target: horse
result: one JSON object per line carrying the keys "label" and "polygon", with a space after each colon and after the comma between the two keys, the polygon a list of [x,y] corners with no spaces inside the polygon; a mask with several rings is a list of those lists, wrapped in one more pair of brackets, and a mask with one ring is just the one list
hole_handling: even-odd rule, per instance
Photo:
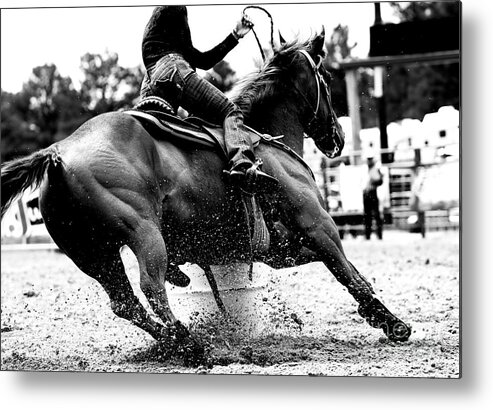
{"label": "horse", "polygon": [[[40,186],[40,209],[47,229],[57,246],[86,274],[98,281],[109,296],[113,312],[144,330],[175,354],[184,358],[186,364],[204,363],[207,355],[202,344],[174,315],[169,306],[165,285],[167,278],[187,283],[178,266],[187,262],[199,265],[210,276],[210,266],[251,259],[248,239],[245,234],[244,214],[238,210],[238,198],[222,172],[228,162],[215,149],[189,148],[164,137],[155,139],[138,120],[124,112],[109,112],[90,119],[67,138],[27,156],[1,164],[1,208],[2,216],[15,198],[30,186]],[[344,135],[331,104],[330,75],[321,63],[324,56],[324,32],[304,42],[298,41],[280,46],[259,71],[245,82],[234,100],[245,113],[245,123],[262,133],[274,136],[283,135],[282,143],[272,144],[263,139],[256,149],[256,155],[263,160],[263,169],[279,181],[278,190],[257,194],[271,235],[269,250],[254,258],[277,269],[321,260],[358,303],[358,312],[371,326],[382,329],[390,340],[407,341],[412,328],[391,313],[375,295],[371,285],[346,258],[337,228],[326,208],[311,172],[301,158],[304,138],[310,137],[326,156],[339,155],[344,143]],[[126,244],[138,259],[141,289],[160,321],[148,313],[134,294],[120,256],[120,250]]]}

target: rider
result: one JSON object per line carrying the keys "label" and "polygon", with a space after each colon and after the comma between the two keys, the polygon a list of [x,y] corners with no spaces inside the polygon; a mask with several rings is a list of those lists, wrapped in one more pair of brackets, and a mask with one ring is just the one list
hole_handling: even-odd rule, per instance
{"label": "rider", "polygon": [[253,151],[253,145],[248,133],[243,128],[243,115],[240,108],[227,98],[224,94],[195,72],[196,68],[209,69],[223,59],[254,26],[245,14],[230,34],[220,44],[208,51],[202,53],[193,47],[188,22],[187,10],[185,6],[160,6],[155,8],[145,29],[142,46],[143,59],[146,69],[146,73],[141,89],[141,98],[152,96],[162,97],[172,105],[175,110],[180,106],[207,121],[224,125],[226,148],[229,159],[229,173],[231,180],[250,192],[254,186],[267,190],[278,184],[277,180],[260,170]]}

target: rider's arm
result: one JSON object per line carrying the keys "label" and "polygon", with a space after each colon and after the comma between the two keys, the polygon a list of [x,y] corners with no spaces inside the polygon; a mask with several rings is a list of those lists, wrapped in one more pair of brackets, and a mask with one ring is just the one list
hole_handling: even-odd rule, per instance
{"label": "rider's arm", "polygon": [[253,24],[249,17],[245,13],[238,22],[232,33],[222,42],[211,50],[203,53],[193,48],[191,65],[203,69],[209,69],[222,60],[238,43],[239,39],[243,38],[252,28]]}
{"label": "rider's arm", "polygon": [[190,58],[190,64],[198,68],[206,70],[211,68],[225,57],[239,42],[231,32],[220,44],[210,50],[205,52],[201,52],[193,47],[192,52]]}

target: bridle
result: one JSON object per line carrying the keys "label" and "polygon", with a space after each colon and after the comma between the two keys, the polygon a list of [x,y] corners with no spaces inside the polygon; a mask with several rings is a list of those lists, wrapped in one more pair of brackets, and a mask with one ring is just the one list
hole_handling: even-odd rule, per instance
{"label": "bridle", "polygon": [[[316,64],[310,54],[305,50],[299,50],[307,59],[312,69],[316,79],[317,89],[317,101],[315,110],[312,108],[313,116],[308,125],[309,126],[313,122],[317,115],[320,107],[321,97],[321,88],[320,84],[323,83],[326,89],[326,95],[328,95],[328,90],[327,85],[325,81],[319,71],[319,69],[322,63],[322,58],[320,57],[318,65]],[[305,100],[309,105],[311,107],[313,107],[309,101],[305,94],[299,91]]]}
{"label": "bridle", "polygon": [[[305,50],[299,50],[308,61],[316,79],[317,89],[317,101],[314,109],[305,93],[300,90],[293,84],[294,88],[305,101],[307,106],[311,108],[313,115],[307,126],[308,132],[315,143],[329,158],[333,158],[339,154],[344,144],[344,138],[342,133],[342,140],[338,137],[338,143],[335,142],[335,135],[339,136],[337,120],[332,109],[330,91],[328,86],[320,71],[323,59],[323,57],[318,55],[320,61],[316,64],[310,54]],[[324,147],[327,143],[327,134],[319,136],[317,130],[324,128],[322,121],[318,117],[319,110],[321,105],[322,97],[322,88],[329,108],[331,117],[331,126],[333,147]],[[243,13],[248,9],[257,9],[263,11],[270,19],[270,42],[273,50],[275,49],[274,44],[274,39],[273,35],[274,25],[272,15],[262,7],[258,6],[248,6],[244,8]],[[265,54],[255,31],[252,27],[263,61],[266,62]]]}
{"label": "bridle", "polygon": [[[297,91],[302,97],[311,109],[313,113],[312,119],[308,122],[307,128],[311,130],[314,124],[318,126],[317,122],[318,120],[318,113],[320,108],[322,97],[322,88],[323,88],[328,108],[331,107],[331,101],[329,88],[325,80],[320,72],[320,68],[323,60],[322,56],[319,56],[319,62],[316,64],[310,54],[305,50],[299,50],[301,54],[303,54],[308,61],[315,77],[317,86],[317,97],[315,109],[308,99],[305,93],[295,87]],[[339,152],[339,148],[337,144],[334,144],[334,149],[327,155],[331,158],[335,157]],[[333,134],[337,132],[335,121],[331,113],[331,118],[332,122],[331,127]],[[322,138],[316,136],[316,132],[310,131],[310,137],[316,142]]]}

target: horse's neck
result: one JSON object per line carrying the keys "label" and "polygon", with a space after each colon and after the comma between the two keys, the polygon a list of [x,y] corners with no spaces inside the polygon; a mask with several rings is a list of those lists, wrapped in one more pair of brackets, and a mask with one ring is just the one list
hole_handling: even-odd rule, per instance
{"label": "horse's neck", "polygon": [[284,103],[273,107],[260,107],[254,111],[262,114],[251,117],[249,121],[252,127],[264,133],[274,136],[282,135],[284,136],[280,141],[287,145],[302,157],[303,152],[304,130],[299,118],[298,108],[294,104]]}

